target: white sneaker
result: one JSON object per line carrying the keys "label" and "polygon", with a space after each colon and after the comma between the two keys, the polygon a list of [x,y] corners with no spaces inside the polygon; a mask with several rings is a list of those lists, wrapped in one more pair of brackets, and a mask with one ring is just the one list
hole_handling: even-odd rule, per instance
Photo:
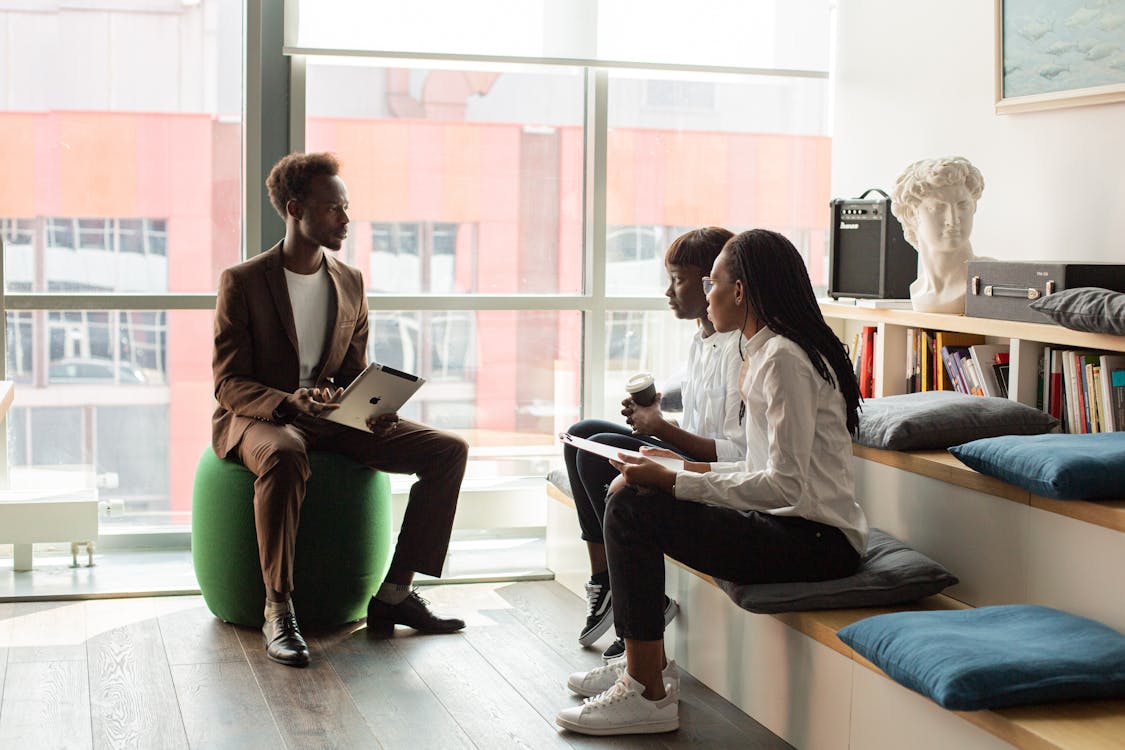
{"label": "white sneaker", "polygon": [[598,695],[586,699],[582,705],[564,709],[557,714],[556,723],[563,728],[579,733],[593,735],[610,735],[669,732],[678,729],[678,692],[670,692],[662,699],[651,701],[643,697],[644,686],[625,672],[609,689]]}
{"label": "white sneaker", "polygon": [[[567,682],[569,689],[580,696],[594,696],[609,689],[626,672],[626,657],[623,655],[610,660],[607,664],[585,672],[575,672],[570,675]],[[679,687],[680,675],[674,661],[670,661],[661,674],[667,692],[678,691]]]}

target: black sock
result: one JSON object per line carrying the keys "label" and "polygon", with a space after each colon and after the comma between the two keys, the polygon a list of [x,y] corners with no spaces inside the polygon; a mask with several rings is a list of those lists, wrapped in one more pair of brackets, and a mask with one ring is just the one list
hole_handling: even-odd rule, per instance
{"label": "black sock", "polygon": [[589,582],[599,585],[607,587],[610,585],[610,579],[608,571],[603,571],[592,575]]}

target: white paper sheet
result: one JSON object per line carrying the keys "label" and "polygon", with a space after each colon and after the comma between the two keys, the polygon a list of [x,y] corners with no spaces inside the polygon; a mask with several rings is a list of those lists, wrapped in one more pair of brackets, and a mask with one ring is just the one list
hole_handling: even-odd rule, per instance
{"label": "white paper sheet", "polygon": [[614,461],[620,462],[620,455],[647,459],[656,462],[673,471],[684,471],[684,460],[654,456],[647,456],[637,451],[618,448],[574,436],[564,432],[559,435],[560,439],[565,443],[572,445],[578,449],[592,453]]}

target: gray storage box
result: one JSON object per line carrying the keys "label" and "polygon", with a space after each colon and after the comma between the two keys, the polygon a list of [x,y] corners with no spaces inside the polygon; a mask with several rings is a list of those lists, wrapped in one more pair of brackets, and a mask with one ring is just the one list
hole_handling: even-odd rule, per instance
{"label": "gray storage box", "polygon": [[1125,293],[1125,265],[1108,263],[1076,263],[1057,261],[1013,261],[976,260],[967,262],[967,290],[965,300],[965,316],[1042,323],[1053,323],[1047,316],[1030,308],[1029,303],[1046,295],[1078,287],[1099,287]]}

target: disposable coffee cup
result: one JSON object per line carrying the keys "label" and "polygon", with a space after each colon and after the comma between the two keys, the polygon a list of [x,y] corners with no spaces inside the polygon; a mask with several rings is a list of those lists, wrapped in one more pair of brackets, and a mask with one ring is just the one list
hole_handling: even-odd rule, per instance
{"label": "disposable coffee cup", "polygon": [[642,406],[649,406],[654,402],[656,395],[656,390],[653,375],[648,372],[641,372],[630,377],[626,384],[625,388],[635,404]]}

